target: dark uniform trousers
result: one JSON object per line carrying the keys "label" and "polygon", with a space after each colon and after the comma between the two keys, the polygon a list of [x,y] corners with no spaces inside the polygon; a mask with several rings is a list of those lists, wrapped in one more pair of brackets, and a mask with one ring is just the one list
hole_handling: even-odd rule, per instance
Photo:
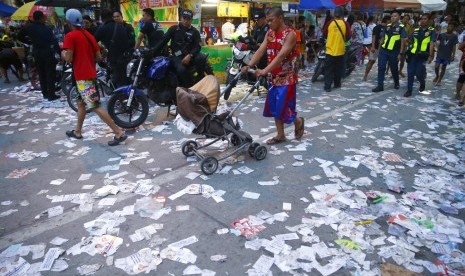
{"label": "dark uniform trousers", "polygon": [[398,59],[399,51],[393,50],[389,50],[382,48],[381,47],[380,51],[378,65],[378,77],[377,81],[378,83],[378,87],[384,87],[385,74],[386,66],[389,62],[389,65],[394,81],[395,84],[399,84],[398,63],[399,63]]}
{"label": "dark uniform trousers", "polygon": [[408,79],[407,90],[411,92],[413,88],[414,78],[416,77],[417,79],[420,83],[420,87],[425,87],[426,70],[426,66],[427,58],[419,56],[420,55],[414,55],[410,61],[409,62],[407,67]]}
{"label": "dark uniform trousers", "polygon": [[[34,60],[36,68],[39,78],[40,86],[43,97],[47,99],[51,99],[55,97],[56,68],[56,64],[54,56],[47,54],[42,53],[38,53],[34,55]],[[45,50],[49,52],[51,50]]]}
{"label": "dark uniform trousers", "polygon": [[194,83],[193,74],[191,70],[194,65],[196,69],[198,72],[202,71],[202,66],[205,67],[204,60],[200,57],[199,53],[192,58],[188,66],[185,66],[182,62],[184,56],[174,56],[172,60],[178,77],[179,83],[181,87],[191,87]]}

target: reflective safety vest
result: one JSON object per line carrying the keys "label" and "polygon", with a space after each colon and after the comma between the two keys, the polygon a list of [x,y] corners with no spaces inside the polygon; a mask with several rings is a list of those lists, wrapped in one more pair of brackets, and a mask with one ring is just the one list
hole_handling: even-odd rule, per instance
{"label": "reflective safety vest", "polygon": [[384,39],[384,44],[383,42],[382,48],[389,50],[400,50],[401,44],[401,33],[404,28],[404,24],[400,24],[395,27],[392,26],[392,24],[388,24],[386,27]]}
{"label": "reflective safety vest", "polygon": [[429,29],[423,30],[423,35],[421,35],[420,28],[416,28],[413,33],[413,45],[411,50],[409,51],[413,54],[422,53],[429,53],[429,43],[430,45],[432,35],[435,29],[431,27],[427,28]]}

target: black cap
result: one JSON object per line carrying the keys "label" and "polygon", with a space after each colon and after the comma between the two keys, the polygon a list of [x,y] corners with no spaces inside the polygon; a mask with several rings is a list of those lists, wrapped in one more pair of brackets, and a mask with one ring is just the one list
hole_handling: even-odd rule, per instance
{"label": "black cap", "polygon": [[182,17],[186,17],[190,19],[194,18],[193,17],[193,12],[191,10],[185,9],[187,10],[183,10],[181,15]]}
{"label": "black cap", "polygon": [[262,12],[258,12],[260,13],[256,13],[254,16],[254,20],[258,20],[262,18],[265,18],[266,17],[264,13]]}

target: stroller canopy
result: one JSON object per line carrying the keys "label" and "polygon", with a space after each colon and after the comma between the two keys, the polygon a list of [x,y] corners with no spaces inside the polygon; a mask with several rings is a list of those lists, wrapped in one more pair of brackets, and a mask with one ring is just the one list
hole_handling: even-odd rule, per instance
{"label": "stroller canopy", "polygon": [[200,81],[190,88],[192,90],[204,95],[207,99],[208,100],[208,104],[212,113],[214,113],[216,110],[219,100],[219,96],[220,86],[218,81],[215,77],[211,75],[207,75]]}

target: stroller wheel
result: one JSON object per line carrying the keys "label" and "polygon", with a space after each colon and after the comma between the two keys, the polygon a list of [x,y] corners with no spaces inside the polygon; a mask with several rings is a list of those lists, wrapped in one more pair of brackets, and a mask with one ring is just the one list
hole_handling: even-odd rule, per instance
{"label": "stroller wheel", "polygon": [[256,156],[255,155],[255,149],[259,146],[261,145],[258,143],[253,143],[249,146],[248,151],[249,155],[252,157]]}
{"label": "stroller wheel", "polygon": [[187,157],[193,156],[194,155],[194,151],[198,148],[198,144],[194,141],[193,140],[189,140],[185,142],[184,142],[182,146],[182,153]]}
{"label": "stroller wheel", "polygon": [[264,146],[257,146],[254,151],[254,158],[258,161],[265,159],[265,158],[267,154],[267,148]]}
{"label": "stroller wheel", "polygon": [[218,161],[216,158],[212,157],[208,157],[204,159],[203,159],[201,163],[201,170],[205,173],[203,174],[209,175],[213,174],[218,168]]}
{"label": "stroller wheel", "polygon": [[231,141],[232,145],[236,146],[240,145],[241,142],[239,138],[236,134],[232,134],[230,141]]}

